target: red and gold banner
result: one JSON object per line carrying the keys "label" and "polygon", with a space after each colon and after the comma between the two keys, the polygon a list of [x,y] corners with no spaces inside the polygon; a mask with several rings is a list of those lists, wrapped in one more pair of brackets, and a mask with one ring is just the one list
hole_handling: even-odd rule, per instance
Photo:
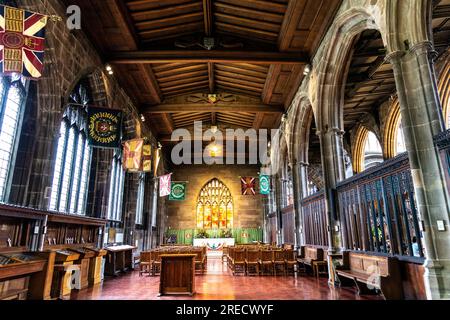
{"label": "red and gold banner", "polygon": [[141,165],[141,170],[139,171],[146,172],[151,172],[152,170],[152,164],[151,160],[152,150],[152,146],[150,145],[144,145],[143,148],[142,160]]}
{"label": "red and gold banner", "polygon": [[41,77],[43,68],[43,61],[45,45],[45,28],[48,20],[47,16],[17,8],[0,5],[0,72],[6,74],[15,73],[19,73],[26,77],[34,79]]}
{"label": "red and gold banner", "polygon": [[256,178],[250,177],[242,177],[241,179],[241,183],[242,195],[256,195]]}
{"label": "red and gold banner", "polygon": [[124,142],[123,153],[123,163],[124,169],[130,172],[136,172],[140,171],[142,158],[144,141],[143,139],[135,139],[128,141]]}

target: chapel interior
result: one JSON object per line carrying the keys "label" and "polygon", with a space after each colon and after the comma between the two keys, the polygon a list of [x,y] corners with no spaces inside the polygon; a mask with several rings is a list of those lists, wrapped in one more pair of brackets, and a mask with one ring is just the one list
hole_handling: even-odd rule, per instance
{"label": "chapel interior", "polygon": [[450,0],[5,0],[0,2],[0,300],[165,300],[182,299],[221,300],[450,300]]}

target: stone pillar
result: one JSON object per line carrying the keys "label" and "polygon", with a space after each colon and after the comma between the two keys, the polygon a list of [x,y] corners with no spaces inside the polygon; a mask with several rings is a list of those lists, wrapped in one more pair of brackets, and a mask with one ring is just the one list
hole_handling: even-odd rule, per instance
{"label": "stone pillar", "polygon": [[305,195],[304,190],[304,180],[302,176],[302,170],[303,164],[295,162],[292,167],[293,188],[294,200],[294,211],[295,231],[294,229],[295,235],[295,249],[300,248],[304,243],[302,225],[303,227],[303,218],[301,202]]}
{"label": "stone pillar", "polygon": [[277,245],[279,245],[283,243],[282,221],[281,213],[282,183],[281,178],[279,174],[274,175],[274,192],[276,212],[277,220],[276,218],[277,223],[277,227],[276,231],[277,237]]}
{"label": "stone pillar", "polygon": [[[329,248],[328,249],[328,255],[333,255],[340,251],[341,244],[340,229],[336,204],[336,187],[337,183],[345,178],[345,173],[343,139],[344,132],[338,128],[324,128],[323,131],[316,133],[320,137],[321,153],[321,158],[323,169],[324,182],[326,206],[326,212],[328,235]],[[333,267],[330,259],[328,259],[328,267],[330,277],[328,282],[333,283]]]}
{"label": "stone pillar", "polygon": [[[433,53],[432,44],[427,41],[416,45],[407,52],[395,52],[387,56],[393,67],[400,107],[405,140],[408,153],[418,209],[423,227],[423,236],[426,258],[424,279],[428,299],[450,299],[450,239],[449,220],[450,204],[438,151],[433,141],[433,137],[444,130],[444,122],[438,94],[433,64],[430,58]],[[443,221],[447,227],[445,231],[439,231],[437,225],[439,221]]]}

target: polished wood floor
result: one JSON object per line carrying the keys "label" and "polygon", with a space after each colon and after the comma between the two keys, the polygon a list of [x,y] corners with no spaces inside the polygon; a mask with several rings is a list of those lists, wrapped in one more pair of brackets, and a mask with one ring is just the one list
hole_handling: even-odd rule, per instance
{"label": "polished wood floor", "polygon": [[158,297],[159,283],[159,277],[139,276],[138,272],[134,271],[114,278],[106,278],[104,283],[91,288],[72,293],[71,298],[75,300],[170,300],[174,299],[221,300],[365,300],[382,299],[378,296],[358,296],[354,289],[340,288],[329,288],[326,278],[317,279],[311,276],[280,276],[276,277],[268,276],[254,277],[240,276],[233,276],[219,258],[209,258],[207,274],[196,276],[196,293],[195,297],[183,296]]}

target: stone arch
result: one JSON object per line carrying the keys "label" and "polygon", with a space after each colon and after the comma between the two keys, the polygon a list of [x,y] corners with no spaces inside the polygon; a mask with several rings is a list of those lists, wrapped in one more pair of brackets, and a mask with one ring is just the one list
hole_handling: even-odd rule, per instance
{"label": "stone arch", "polygon": [[338,17],[330,28],[331,32],[328,36],[328,44],[325,50],[325,54],[320,62],[317,71],[317,82],[315,96],[314,98],[317,112],[318,126],[319,130],[323,133],[333,130],[343,130],[343,112],[344,90],[354,43],[358,35],[364,31],[372,29],[377,30],[382,29],[377,24],[374,16],[362,8],[354,8],[345,12]]}
{"label": "stone arch", "polygon": [[390,106],[390,110],[386,121],[383,138],[383,144],[384,158],[387,159],[392,158],[396,156],[396,137],[399,124],[401,120],[399,101],[397,97]]}
{"label": "stone arch", "polygon": [[441,76],[438,85],[438,90],[441,100],[441,102],[443,110],[443,114],[445,118],[445,121],[447,129],[450,129],[450,58],[446,63],[441,73]]}
{"label": "stone arch", "polygon": [[370,134],[373,134],[374,138],[375,136],[381,148],[381,144],[379,138],[376,133],[369,129],[363,125],[359,125],[355,135],[354,145],[352,149],[352,159],[353,171],[356,173],[360,173],[367,169],[365,166],[366,158],[366,152],[365,148]]}
{"label": "stone arch", "polygon": [[308,162],[308,158],[309,138],[312,121],[315,121],[314,113],[311,102],[306,96],[302,96],[294,112],[292,130],[290,134],[291,138],[289,142],[290,144],[290,158],[293,163],[300,163],[298,162],[306,163]]}

